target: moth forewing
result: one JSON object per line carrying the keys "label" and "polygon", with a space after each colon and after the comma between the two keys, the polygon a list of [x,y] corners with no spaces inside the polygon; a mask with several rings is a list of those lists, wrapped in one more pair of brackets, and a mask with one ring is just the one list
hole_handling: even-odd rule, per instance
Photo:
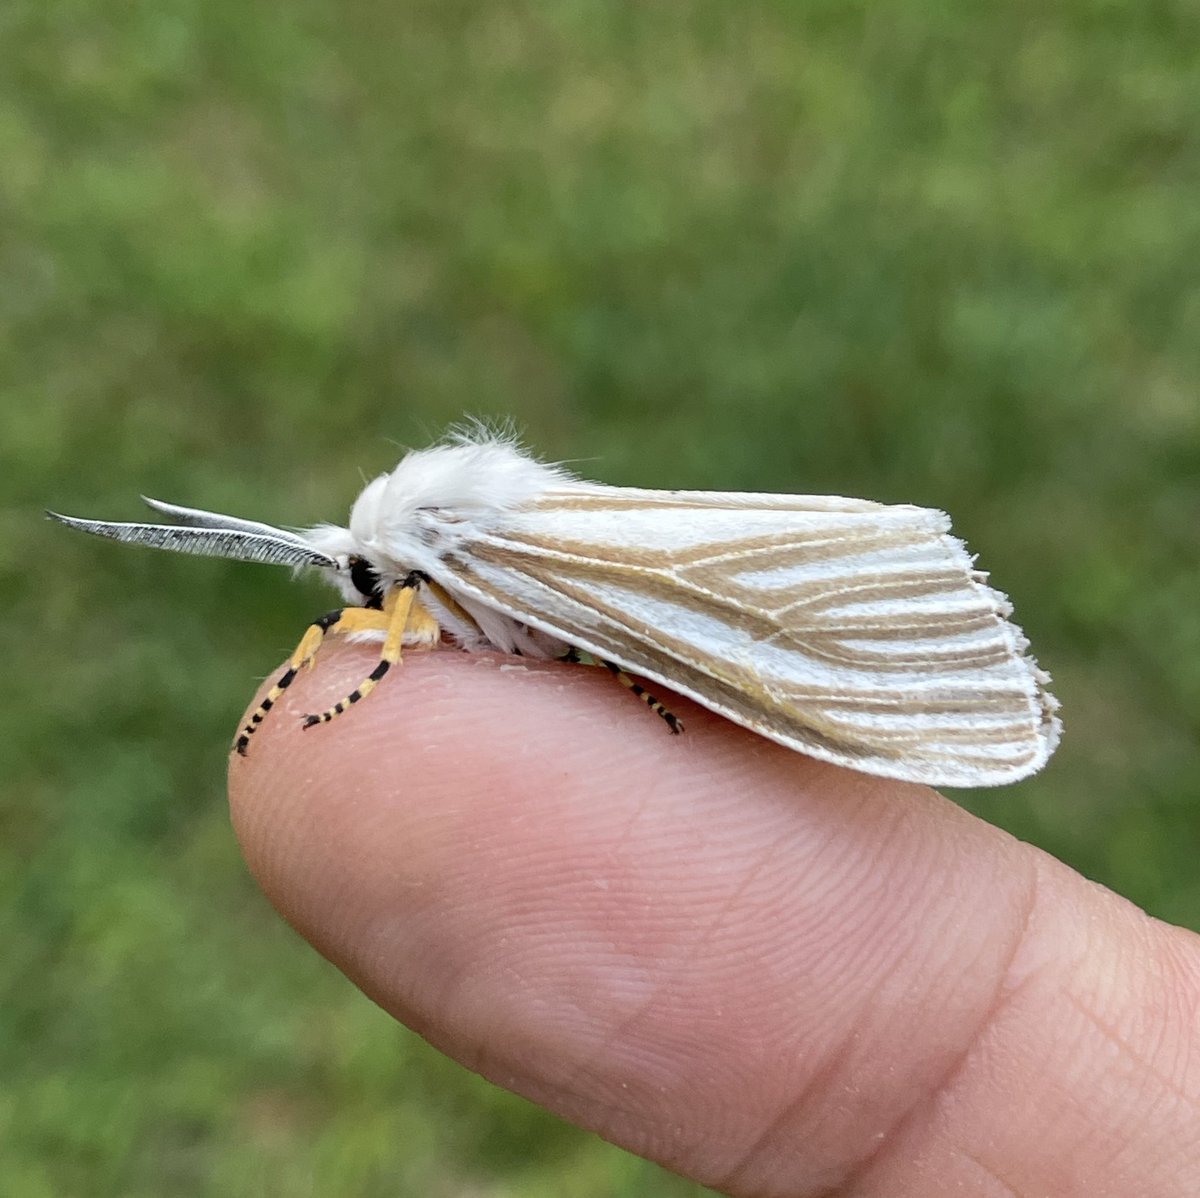
{"label": "moth forewing", "polygon": [[770,496],[758,507],[748,506],[753,497],[576,489],[529,504],[441,556],[442,583],[580,648],[668,686],[771,739],[825,760],[870,772],[941,785],[978,786],[1013,781],[1040,768],[1059,734],[1053,701],[1018,629],[1007,621],[1008,601],[985,584],[942,513],[916,507]]}

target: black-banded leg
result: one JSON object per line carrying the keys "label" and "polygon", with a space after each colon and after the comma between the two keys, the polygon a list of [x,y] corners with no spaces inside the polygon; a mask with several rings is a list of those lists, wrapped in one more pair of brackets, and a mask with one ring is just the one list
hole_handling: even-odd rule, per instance
{"label": "black-banded leg", "polygon": [[684,729],[682,722],[655,696],[648,691],[617,664],[580,649],[571,646],[560,660],[583,664],[597,664],[603,666],[623,685],[639,698],[667,724],[672,734],[680,734]]}
{"label": "black-banded leg", "polygon": [[285,691],[293,682],[301,668],[312,668],[317,654],[327,634],[374,630],[386,630],[388,626],[386,614],[379,610],[357,607],[333,610],[321,617],[309,626],[289,661],[288,667],[272,687],[240,732],[234,746],[239,755],[246,756],[250,738]]}
{"label": "black-banded leg", "polygon": [[319,715],[304,716],[303,725],[306,729],[321,723],[327,723],[364,698],[376,687],[392,666],[400,663],[405,635],[412,634],[418,643],[431,645],[436,643],[439,630],[438,622],[416,599],[417,588],[423,580],[422,576],[414,573],[392,589],[384,601],[382,611],[374,613],[381,620],[370,627],[383,627],[386,633],[379,662],[367,678],[345,697]]}
{"label": "black-banded leg", "polygon": [[619,665],[599,657],[598,661],[623,685],[639,698],[666,723],[673,735],[683,732],[683,724],[658,698],[649,692]]}

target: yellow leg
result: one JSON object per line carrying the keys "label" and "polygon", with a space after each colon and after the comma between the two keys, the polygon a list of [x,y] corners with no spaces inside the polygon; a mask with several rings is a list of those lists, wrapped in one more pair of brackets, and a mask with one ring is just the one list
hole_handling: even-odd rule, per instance
{"label": "yellow leg", "polygon": [[664,704],[637,682],[620,666],[587,651],[570,647],[560,660],[579,664],[603,666],[624,686],[639,698],[665,722],[673,734],[678,734],[684,731],[684,725]]}
{"label": "yellow leg", "polygon": [[383,613],[360,608],[334,610],[321,617],[307,628],[300,642],[290,658],[288,667],[272,687],[241,730],[235,742],[235,749],[239,755],[246,756],[250,738],[286,689],[291,685],[301,668],[314,666],[316,655],[327,633],[338,628],[353,613],[361,613],[366,616],[382,619]]}
{"label": "yellow leg", "polygon": [[423,605],[419,600],[414,600],[402,636],[409,647],[432,648],[438,645],[441,639],[441,627],[437,620]]}
{"label": "yellow leg", "polygon": [[596,659],[613,674],[617,680],[639,698],[652,710],[664,720],[673,734],[680,734],[683,730],[683,724],[664,704],[632,678],[624,669],[612,662],[602,659]]}
{"label": "yellow leg", "polygon": [[304,666],[311,669],[315,664],[317,652],[323,643],[325,635],[341,634],[346,635],[363,631],[387,631],[388,619],[385,613],[377,609],[357,607],[350,607],[333,614],[338,617],[329,627],[322,627],[322,621],[318,621],[309,627],[296,650],[290,664],[297,668]]}
{"label": "yellow leg", "polygon": [[[401,626],[399,636],[402,644],[405,633],[414,634],[419,643],[431,646],[437,643],[440,631],[437,621],[419,604],[413,601],[413,588],[398,587],[393,590],[382,610],[359,607],[351,607],[330,612],[310,625],[290,658],[288,667],[272,687],[241,731],[235,742],[235,749],[241,756],[246,754],[250,738],[302,668],[313,668],[319,650],[327,635],[372,631],[381,631],[390,636],[401,594],[407,591],[408,603],[407,623]],[[357,701],[378,682],[376,677],[368,686],[360,687],[347,702]],[[314,722],[321,722],[321,717],[308,717]],[[395,660],[399,661],[399,647],[395,653]],[[389,642],[385,642],[384,651],[387,655]],[[380,678],[386,672],[376,670]]]}
{"label": "yellow leg", "polygon": [[394,588],[385,599],[383,611],[377,614],[385,620],[386,635],[379,662],[369,676],[344,698],[319,715],[304,716],[303,727],[307,728],[330,721],[369,694],[393,665],[401,662],[403,641],[406,631],[414,630],[423,642],[437,626],[436,621],[420,604],[415,602],[416,586],[414,582],[407,582]]}

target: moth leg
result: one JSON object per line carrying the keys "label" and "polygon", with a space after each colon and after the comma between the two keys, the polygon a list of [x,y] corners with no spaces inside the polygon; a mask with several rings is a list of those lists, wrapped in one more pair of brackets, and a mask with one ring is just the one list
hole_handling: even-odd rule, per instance
{"label": "moth leg", "polygon": [[564,660],[579,662],[589,658],[606,668],[617,680],[639,698],[666,723],[672,734],[680,734],[684,729],[682,722],[655,696],[649,692],[623,669],[615,663],[571,648],[565,656]]}
{"label": "moth leg", "polygon": [[317,652],[327,632],[339,623],[345,614],[343,609],[337,609],[320,617],[308,627],[289,660],[288,667],[271,688],[239,733],[234,746],[237,753],[242,756],[246,755],[250,738],[286,689],[291,685],[301,668],[313,666]]}
{"label": "moth leg", "polygon": [[289,660],[289,665],[253,713],[235,741],[235,749],[241,757],[246,755],[249,739],[284,692],[292,683],[301,669],[314,667],[317,654],[326,635],[351,633],[370,630],[387,631],[389,618],[383,611],[359,607],[332,610],[310,624]]}
{"label": "moth leg", "polygon": [[469,628],[478,628],[478,623],[441,585],[431,580],[426,580],[426,584],[430,592],[443,607],[456,619]]}
{"label": "moth leg", "polygon": [[319,715],[309,714],[304,717],[303,725],[305,729],[321,723],[327,723],[364,698],[374,689],[394,664],[399,664],[402,658],[402,648],[406,632],[414,633],[419,643],[431,645],[437,642],[438,625],[432,615],[416,601],[416,590],[422,579],[420,575],[412,574],[401,584],[393,588],[384,601],[382,612],[374,613],[382,623],[371,623],[370,627],[384,627],[386,634],[379,661],[368,677],[344,698]]}

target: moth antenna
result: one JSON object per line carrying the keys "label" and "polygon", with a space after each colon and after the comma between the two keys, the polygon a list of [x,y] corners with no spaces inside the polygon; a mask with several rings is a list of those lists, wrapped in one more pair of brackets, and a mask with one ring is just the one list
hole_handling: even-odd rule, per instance
{"label": "moth antenna", "polygon": [[142,499],[145,504],[156,511],[188,526],[272,536],[292,541],[298,545],[308,548],[299,534],[262,523],[224,514],[172,504],[143,495]]}
{"label": "moth antenna", "polygon": [[47,510],[47,516],[71,528],[108,539],[187,554],[291,566],[310,566],[336,568],[337,562],[332,558],[311,548],[298,539],[273,529],[263,532],[250,532],[237,529],[109,522],[72,517]]}

